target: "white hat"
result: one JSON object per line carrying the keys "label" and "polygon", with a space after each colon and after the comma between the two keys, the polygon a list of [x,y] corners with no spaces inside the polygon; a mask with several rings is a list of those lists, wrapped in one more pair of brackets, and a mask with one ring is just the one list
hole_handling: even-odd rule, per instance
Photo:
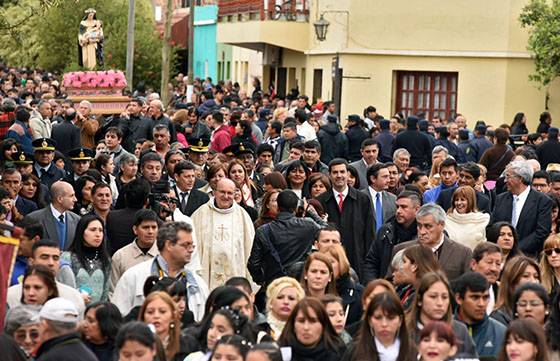
{"label": "white hat", "polygon": [[39,313],[39,319],[45,319],[55,321],[65,322],[72,323],[77,323],[79,319],[79,314],[77,309],[75,305],[70,301],[61,297],[57,297],[50,300],[45,303],[41,309]]}

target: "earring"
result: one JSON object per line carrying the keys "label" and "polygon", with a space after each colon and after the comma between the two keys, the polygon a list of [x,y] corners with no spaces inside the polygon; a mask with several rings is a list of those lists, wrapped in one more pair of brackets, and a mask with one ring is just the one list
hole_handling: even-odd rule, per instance
{"label": "earring", "polygon": [[170,329],[174,329],[175,325],[176,324],[172,323],[170,325]]}
{"label": "earring", "polygon": [[549,315],[549,311],[547,309],[545,312],[546,317],[547,316]]}

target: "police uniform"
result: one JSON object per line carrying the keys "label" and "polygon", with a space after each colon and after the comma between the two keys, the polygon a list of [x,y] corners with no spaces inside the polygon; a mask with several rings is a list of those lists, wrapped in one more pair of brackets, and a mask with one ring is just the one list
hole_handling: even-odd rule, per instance
{"label": "police uniform", "polygon": [[[45,185],[49,190],[53,183],[57,181],[62,179],[65,175],[63,170],[59,169],[53,162],[46,166],[41,166],[35,161],[33,169],[33,173],[40,179],[41,183]],[[49,138],[37,138],[32,143],[34,152],[43,151],[50,151],[54,152],[56,148],[56,142]]]}
{"label": "police uniform", "polygon": [[[79,147],[81,148],[76,148],[69,151],[68,154],[69,159],[73,162],[84,161],[90,161],[95,157],[95,152],[89,148]],[[71,184],[76,191],[75,186],[76,182],[81,175],[78,175],[72,170],[66,173],[64,180]]]}

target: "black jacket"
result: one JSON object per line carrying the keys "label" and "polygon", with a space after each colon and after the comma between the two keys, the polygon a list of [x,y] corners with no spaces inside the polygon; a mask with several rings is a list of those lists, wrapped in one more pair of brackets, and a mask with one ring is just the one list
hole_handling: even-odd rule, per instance
{"label": "black jacket", "polygon": [[[448,188],[441,191],[436,201],[436,203],[442,207],[446,212],[452,205],[452,200],[453,194],[458,187],[451,187],[453,188]],[[476,199],[476,204],[479,211],[481,212],[490,214],[492,210],[490,202],[487,196],[482,193],[475,191]]]}
{"label": "black jacket", "polygon": [[78,359],[81,361],[98,361],[98,360],[94,353],[88,348],[84,344],[77,333],[72,333],[61,336],[55,337],[44,342],[39,348],[37,352],[36,359],[38,361],[74,361]]}
{"label": "black jacket", "polygon": [[140,139],[152,140],[153,137],[152,130],[153,127],[152,120],[142,116],[135,116],[131,115],[128,119],[122,118],[120,124],[123,131],[123,141],[121,145],[125,148],[125,150],[133,154],[134,154],[135,142]]}
{"label": "black jacket", "polygon": [[[548,196],[533,189],[531,189],[520,213],[516,228],[519,239],[518,245],[520,250],[528,256],[536,258],[542,249],[544,242],[550,233],[551,227],[551,222],[552,201]],[[511,222],[512,218],[513,195],[509,192],[505,192],[497,196],[496,200],[496,204],[490,220],[489,225],[502,221]]]}
{"label": "black jacket", "polygon": [[325,342],[322,340],[316,345],[313,347],[307,347],[300,343],[296,340],[293,344],[283,345],[280,346],[284,346],[291,347],[292,356],[291,361],[340,361],[345,352],[346,348],[340,340],[340,346],[334,349],[330,349],[326,347]]}
{"label": "black jacket", "polygon": [[422,133],[415,128],[406,128],[408,129],[397,134],[393,148],[393,152],[400,148],[404,148],[411,154],[410,165],[411,166],[417,167],[423,170],[429,169],[431,165],[431,158],[432,144],[428,135]]}
{"label": "black jacket", "polygon": [[322,227],[327,224],[314,214],[310,214],[311,218],[297,218],[294,214],[287,212],[280,212],[275,220],[264,226],[259,227],[256,231],[251,253],[248,262],[247,267],[254,281],[259,284],[266,284],[279,277],[285,276],[280,266],[273,256],[266,240],[265,231],[266,226],[270,227],[269,238],[270,242],[277,251],[283,266],[286,268],[295,263],[304,260],[310,251],[314,241],[316,232]]}
{"label": "black jacket", "polygon": [[109,251],[111,255],[123,247],[131,243],[135,239],[135,235],[132,230],[136,212],[140,209],[132,208],[122,208],[124,209],[112,210],[110,211],[107,217],[106,224],[106,231],[110,246]]}
{"label": "black jacket", "polygon": [[363,278],[363,264],[366,256],[375,238],[374,217],[372,206],[370,199],[366,194],[351,187],[349,187],[347,196],[344,200],[342,214],[339,209],[338,202],[334,197],[333,191],[328,191],[317,197],[328,216],[329,222],[333,222],[338,228],[340,232],[342,241],[352,268],[355,270],[361,281]]}
{"label": "black jacket", "polygon": [[[181,205],[179,207],[182,213],[190,217],[198,208],[209,201],[209,195],[197,189],[192,189],[189,193],[187,200],[186,207],[183,208]],[[174,189],[177,199],[181,201],[180,191],[175,185]]]}
{"label": "black jacket", "polygon": [[538,146],[536,152],[541,165],[541,169],[546,170],[548,164],[553,163],[560,163],[560,142],[556,139],[553,140],[549,139],[542,143]]}
{"label": "black jacket", "polygon": [[61,151],[63,154],[67,155],[68,151],[77,148],[81,146],[80,128],[73,124],[72,122],[64,120],[63,122],[57,124],[53,124],[52,129],[51,139],[55,140],[57,144],[57,150]]}
{"label": "black jacket", "polygon": [[417,228],[415,220],[407,230],[398,223],[394,217],[393,217],[380,228],[375,241],[367,254],[364,266],[364,276],[363,283],[366,284],[371,280],[385,277],[389,268],[393,247],[398,244],[412,240],[417,236]]}
{"label": "black jacket", "polygon": [[345,134],[347,135],[349,147],[348,152],[348,158],[349,162],[353,162],[358,160],[362,158],[361,151],[361,144],[365,139],[369,138],[369,134],[364,128],[359,125],[354,125],[349,127]]}
{"label": "black jacket", "polygon": [[392,162],[393,159],[392,155],[393,155],[392,149],[395,141],[395,137],[391,134],[389,130],[382,130],[374,139],[379,143],[380,147],[379,155],[378,157],[379,161],[384,163],[388,162]]}
{"label": "black jacket", "polygon": [[362,315],[363,309],[361,300],[364,287],[357,283],[353,282],[349,274],[348,274],[336,280],[336,286],[338,295],[342,298],[345,311],[348,310],[346,320],[346,324],[351,324],[360,320]]}
{"label": "black jacket", "polygon": [[340,131],[338,124],[334,123],[329,123],[321,127],[317,134],[318,140],[321,146],[321,154],[320,161],[327,164],[334,158],[347,158],[349,147],[347,135]]}

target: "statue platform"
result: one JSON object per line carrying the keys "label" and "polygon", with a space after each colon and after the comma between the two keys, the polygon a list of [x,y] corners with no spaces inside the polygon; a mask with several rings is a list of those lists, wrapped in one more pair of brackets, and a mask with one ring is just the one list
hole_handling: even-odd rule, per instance
{"label": "statue platform", "polygon": [[123,96],[123,91],[127,85],[126,79],[122,71],[109,70],[107,71],[94,71],[72,72],[64,74],[62,84],[64,91],[68,94],[68,98],[76,103],[86,100],[92,103],[92,113],[98,115],[104,115],[119,114],[123,112],[130,100],[128,96]]}

